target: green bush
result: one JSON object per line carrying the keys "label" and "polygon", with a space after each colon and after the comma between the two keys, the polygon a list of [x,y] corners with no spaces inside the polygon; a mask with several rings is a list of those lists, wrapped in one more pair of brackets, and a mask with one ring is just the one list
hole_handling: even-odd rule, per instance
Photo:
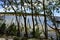
{"label": "green bush", "polygon": [[4,22],[0,27],[0,34],[3,35],[5,33],[6,25]]}
{"label": "green bush", "polygon": [[20,40],[19,37],[14,37],[13,40]]}
{"label": "green bush", "polygon": [[12,24],[7,28],[6,33],[7,35],[16,36],[17,30],[15,24]]}

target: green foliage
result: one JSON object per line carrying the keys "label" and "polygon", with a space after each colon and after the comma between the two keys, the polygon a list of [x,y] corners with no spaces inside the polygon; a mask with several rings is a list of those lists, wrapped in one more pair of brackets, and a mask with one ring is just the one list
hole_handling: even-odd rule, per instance
{"label": "green foliage", "polygon": [[[39,5],[41,3],[37,3],[37,6],[36,4],[35,6],[36,3],[33,3],[29,2],[31,3],[26,3],[27,4],[31,4],[29,5],[25,5],[24,7],[24,3],[25,3],[23,0],[21,0],[20,4],[18,4],[16,0],[14,0],[15,2],[13,4],[13,1],[8,4],[10,4],[9,7],[10,5],[14,11],[16,9],[14,9],[15,7],[19,10],[20,9],[19,13],[21,11],[23,11],[19,14],[22,14],[24,10],[21,10],[25,8],[26,10],[27,8],[31,9],[32,7],[33,11],[33,13],[38,14],[41,12],[45,11],[48,16],[49,14],[49,19],[51,20],[54,25],[55,25],[55,20],[54,22],[55,19],[50,16],[54,16],[53,13],[54,15],[54,11],[55,9],[57,13],[60,13],[59,8],[60,8],[59,4],[60,6],[60,1],[54,2],[56,1],[53,1],[46,4],[49,4],[44,6],[45,8],[45,9],[44,11],[43,7],[39,7],[44,5]],[[9,35],[16,35],[17,31],[16,26],[13,24],[12,24],[6,29],[7,31],[5,32]],[[3,23],[0,28],[0,34],[4,34],[5,29],[6,27],[5,23]],[[39,31],[39,27],[38,26],[35,33],[36,35],[34,36],[39,37],[40,36],[42,32]],[[6,9],[5,7],[5,9],[10,11],[11,8],[6,7],[9,9]],[[23,7],[19,8],[17,7],[20,5]],[[38,24],[36,19],[35,18],[36,24],[37,25]],[[21,31],[25,28],[23,27],[22,27]],[[13,40],[20,40],[17,38],[15,39]],[[11,6],[13,5],[16,5],[14,6],[16,7]],[[55,3],[55,4],[52,3],[56,2]],[[14,12],[18,11],[17,10],[15,11]],[[7,4],[5,5],[8,6]],[[17,17],[16,19],[18,20]],[[46,0],[48,1],[50,0]],[[32,6],[31,7],[31,5],[32,5]],[[25,6],[26,6],[27,7],[25,7]],[[4,7],[3,6],[3,8],[4,8]],[[53,12],[52,13],[52,11],[53,11]],[[28,22],[29,24],[29,21]],[[11,5],[11,4],[12,4],[12,5]],[[32,11],[32,10],[31,10],[31,11]]]}
{"label": "green foliage", "polygon": [[23,28],[22,26],[21,31],[24,31],[24,27]]}
{"label": "green foliage", "polygon": [[0,34],[3,35],[5,33],[6,25],[4,22],[0,27]]}
{"label": "green foliage", "polygon": [[35,33],[35,37],[41,37],[39,36],[43,33],[39,31],[39,27],[37,27]]}
{"label": "green foliage", "polygon": [[50,37],[50,40],[54,40],[53,37]]}
{"label": "green foliage", "polygon": [[16,37],[17,30],[15,25],[13,24],[15,23],[11,24],[7,29],[7,32],[5,32],[9,35],[13,35],[11,36],[15,35]]}
{"label": "green foliage", "polygon": [[13,40],[20,40],[19,37],[14,37]]}

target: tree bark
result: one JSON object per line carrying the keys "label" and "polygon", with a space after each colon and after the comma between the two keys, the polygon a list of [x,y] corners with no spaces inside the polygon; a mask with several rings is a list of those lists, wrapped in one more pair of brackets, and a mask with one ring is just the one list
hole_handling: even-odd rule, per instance
{"label": "tree bark", "polygon": [[31,7],[32,13],[32,17],[33,29],[33,37],[35,37],[35,29],[34,22],[33,13],[33,9],[32,0],[31,1]]}
{"label": "tree bark", "polygon": [[45,31],[45,38],[48,39],[48,33],[47,30],[48,32],[47,26],[47,22],[45,12],[45,0],[43,0],[43,5],[44,15],[44,19]]}

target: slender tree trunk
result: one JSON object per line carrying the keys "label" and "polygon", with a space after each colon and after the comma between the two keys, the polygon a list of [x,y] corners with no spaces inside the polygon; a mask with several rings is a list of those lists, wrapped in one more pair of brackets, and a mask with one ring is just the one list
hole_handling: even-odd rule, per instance
{"label": "slender tree trunk", "polygon": [[[8,40],[8,37],[6,33],[6,28],[5,31],[5,37],[6,35],[5,40]],[[6,1],[4,1],[4,7],[2,7],[6,10],[4,11],[7,12],[5,7],[6,3]],[[4,15],[4,24],[5,22],[5,13]]]}
{"label": "slender tree trunk", "polygon": [[24,17],[24,21],[25,27],[25,37],[28,37],[27,29],[26,22],[26,17]]}
{"label": "slender tree trunk", "polygon": [[[25,37],[28,37],[27,27],[26,22],[26,15],[23,15],[24,19],[25,27]],[[26,14],[26,12],[25,7],[24,5],[24,10]]]}
{"label": "slender tree trunk", "polygon": [[43,7],[44,13],[44,17],[45,29],[45,38],[48,39],[48,33],[47,30],[48,32],[47,26],[47,22],[45,12],[45,0],[43,0]]}
{"label": "slender tree trunk", "polygon": [[20,36],[20,28],[18,19],[17,14],[10,1],[8,0],[9,3],[14,11],[16,20],[17,22],[18,29],[17,34],[17,36]]}
{"label": "slender tree trunk", "polygon": [[17,36],[21,37],[20,36],[20,28],[18,20],[18,17],[16,16],[15,15],[18,27]]}
{"label": "slender tree trunk", "polygon": [[55,29],[56,35],[56,40],[58,40],[58,32],[59,32],[57,28],[57,26],[54,20]]}
{"label": "slender tree trunk", "polygon": [[33,29],[33,37],[35,37],[35,29],[34,22],[33,13],[33,9],[32,0],[31,1],[31,7],[32,13],[32,17]]}

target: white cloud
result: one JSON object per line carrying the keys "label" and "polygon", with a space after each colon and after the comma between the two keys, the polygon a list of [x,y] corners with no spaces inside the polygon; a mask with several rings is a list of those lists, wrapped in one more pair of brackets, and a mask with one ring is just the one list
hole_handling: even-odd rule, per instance
{"label": "white cloud", "polygon": [[0,12],[4,12],[4,9],[2,8],[1,7]]}

